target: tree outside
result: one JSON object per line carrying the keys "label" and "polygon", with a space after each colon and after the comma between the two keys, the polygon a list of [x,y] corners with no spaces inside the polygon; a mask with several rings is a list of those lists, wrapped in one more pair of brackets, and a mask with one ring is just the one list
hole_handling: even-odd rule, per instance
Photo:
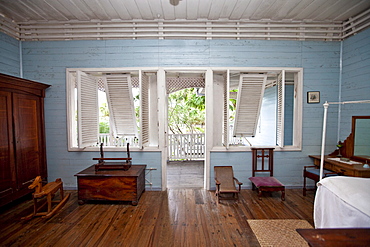
{"label": "tree outside", "polygon": [[204,133],[205,123],[205,96],[197,94],[197,88],[185,88],[187,89],[180,90],[170,94],[168,98],[168,123],[169,129],[172,134],[202,133]]}

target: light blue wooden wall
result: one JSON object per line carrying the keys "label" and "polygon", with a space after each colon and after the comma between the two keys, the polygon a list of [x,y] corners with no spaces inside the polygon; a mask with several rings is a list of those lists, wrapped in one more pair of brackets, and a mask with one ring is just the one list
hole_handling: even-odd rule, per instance
{"label": "light blue wooden wall", "polygon": [[[234,41],[228,42],[231,47],[224,46],[223,53],[225,57],[224,61],[239,62],[234,66],[279,66],[304,67],[304,92],[303,115],[303,147],[302,151],[296,152],[275,152],[275,164],[274,175],[288,187],[302,186],[302,171],[304,165],[311,165],[312,161],[307,155],[320,153],[322,125],[323,111],[322,103],[326,100],[331,101],[338,99],[339,87],[338,81],[339,77],[340,42],[311,42],[307,41],[303,42],[287,41]],[[248,179],[251,175],[251,153],[226,153],[218,152],[212,154],[211,159],[212,166],[229,164],[234,166],[235,172],[243,183],[247,186],[251,186]],[[320,104],[307,104],[306,97],[307,91],[321,91],[321,100]],[[333,133],[327,137],[329,145],[327,150],[335,150],[336,133]],[[328,121],[328,128],[337,129],[337,119],[332,119]],[[212,178],[210,183],[213,183],[213,167],[211,167]],[[234,52],[229,53],[228,49]],[[216,41],[216,43],[221,43],[221,41]]]}
{"label": "light blue wooden wall", "polygon": [[[347,39],[343,43],[343,66],[342,89],[342,101],[370,100],[370,28],[360,33]],[[341,117],[340,140],[344,140],[348,136],[351,131],[351,116],[363,116],[365,115],[370,116],[370,104],[349,104],[341,106]]]}
{"label": "light blue wooden wall", "polygon": [[1,32],[0,33],[0,73],[2,73],[14,76],[20,76],[20,63],[19,48],[20,42],[15,39]]}
{"label": "light blue wooden wall", "polygon": [[[153,49],[152,45],[153,41],[140,42],[124,41],[121,43],[117,41],[74,41],[70,42],[58,41],[52,42],[23,42],[24,77],[30,79],[47,83],[53,85],[47,90],[45,101],[45,117],[47,152],[48,170],[49,180],[53,180],[58,177],[62,178],[66,187],[76,187],[76,179],[75,174],[93,164],[92,158],[101,156],[98,152],[67,152],[66,110],[66,68],[100,67],[102,68],[111,67],[148,66],[157,66],[158,62],[151,52],[144,53],[145,50],[149,51]],[[153,189],[160,189],[161,185],[161,156],[160,152],[130,152],[133,159],[133,164],[147,164],[147,168],[155,168],[156,170],[152,172],[152,177]],[[112,152],[106,152],[106,157],[119,157],[126,156],[126,153]]]}
{"label": "light blue wooden wall", "polygon": [[[47,83],[53,85],[47,91],[45,109],[49,179],[52,180],[61,176],[67,187],[76,187],[76,181],[74,174],[91,164],[91,158],[100,155],[96,152],[67,152],[65,68],[74,67],[102,67],[179,66],[232,66],[253,67],[257,66],[266,67],[304,67],[303,137],[303,150],[295,152],[275,152],[275,176],[288,186],[302,186],[302,166],[311,164],[311,160],[307,156],[311,154],[316,154],[320,153],[323,110],[322,104],[325,100],[330,101],[338,101],[339,94],[340,54],[340,42],[281,41],[238,40],[110,40],[108,41],[61,41],[39,42],[22,42],[23,50],[23,65],[25,78]],[[251,174],[251,153],[223,153],[218,152],[211,155],[211,165],[231,164],[235,166],[235,171],[245,185],[249,185],[248,178]],[[161,184],[161,154],[157,152],[135,153],[131,154],[136,163],[147,163],[149,167],[158,168],[153,174],[154,187],[159,188]],[[331,117],[328,122],[328,129],[336,130],[327,135],[327,150],[334,150],[337,138],[338,116],[338,110],[332,108]],[[306,104],[306,91],[321,91],[321,104]],[[353,37],[354,41],[364,34],[368,35],[368,30]],[[111,157],[119,157],[118,153],[111,153]],[[212,168],[211,182],[213,185],[213,166]],[[350,49],[345,42],[344,49]],[[349,50],[347,57],[351,54]]]}
{"label": "light blue wooden wall", "polygon": [[[74,187],[76,183],[73,175],[89,165],[92,157],[97,157],[98,153],[67,152],[66,121],[65,69],[69,67],[121,67],[154,66],[237,66],[252,67],[256,66],[269,67],[304,67],[304,91],[322,91],[322,95],[332,99],[337,99],[338,95],[339,57],[340,43],[336,42],[265,41],[233,40],[123,40],[108,41],[63,41],[41,42],[23,42],[24,77],[53,85],[48,91],[45,106],[46,118],[47,149],[49,176],[51,180],[60,176],[64,179],[66,186]],[[302,152],[276,153],[276,176],[288,185],[301,185],[302,166],[311,163],[307,155],[319,153],[319,149],[322,117],[322,106],[317,104],[313,105],[304,104],[303,143],[304,147]],[[211,165],[233,161],[239,174],[243,174],[242,182],[246,184],[251,168],[249,153],[214,153],[211,157]],[[133,160],[139,163],[145,163],[149,161],[148,166],[158,168],[154,174],[154,187],[160,187],[161,178],[160,153],[133,153]],[[335,120],[331,126],[336,128]],[[108,155],[113,156],[120,156],[115,153]]]}

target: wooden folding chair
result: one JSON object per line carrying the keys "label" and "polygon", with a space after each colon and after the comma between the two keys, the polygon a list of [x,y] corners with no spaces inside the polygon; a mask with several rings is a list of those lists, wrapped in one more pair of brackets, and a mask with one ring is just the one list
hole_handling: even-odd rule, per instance
{"label": "wooden folding chair", "polygon": [[[237,180],[234,176],[233,170],[232,166],[215,166],[214,168],[214,172],[216,187],[216,195],[219,203],[221,198],[222,199],[233,200],[238,200],[238,195],[240,192],[242,183]],[[236,184],[238,184],[238,189],[236,188]]]}

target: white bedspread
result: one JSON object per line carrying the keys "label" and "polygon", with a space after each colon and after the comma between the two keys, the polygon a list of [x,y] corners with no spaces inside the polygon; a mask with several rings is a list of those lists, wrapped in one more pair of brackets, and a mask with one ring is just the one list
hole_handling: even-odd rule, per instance
{"label": "white bedspread", "polygon": [[339,176],[328,177],[321,180],[318,184],[318,188],[316,194],[314,208],[314,216],[315,228],[355,228],[370,227],[370,178],[362,178]]}

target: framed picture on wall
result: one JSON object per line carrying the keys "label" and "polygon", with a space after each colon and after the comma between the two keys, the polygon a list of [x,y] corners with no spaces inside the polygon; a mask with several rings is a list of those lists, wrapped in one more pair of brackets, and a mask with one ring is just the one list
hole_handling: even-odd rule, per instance
{"label": "framed picture on wall", "polygon": [[307,103],[320,103],[320,92],[318,91],[309,91],[311,92],[307,92]]}

